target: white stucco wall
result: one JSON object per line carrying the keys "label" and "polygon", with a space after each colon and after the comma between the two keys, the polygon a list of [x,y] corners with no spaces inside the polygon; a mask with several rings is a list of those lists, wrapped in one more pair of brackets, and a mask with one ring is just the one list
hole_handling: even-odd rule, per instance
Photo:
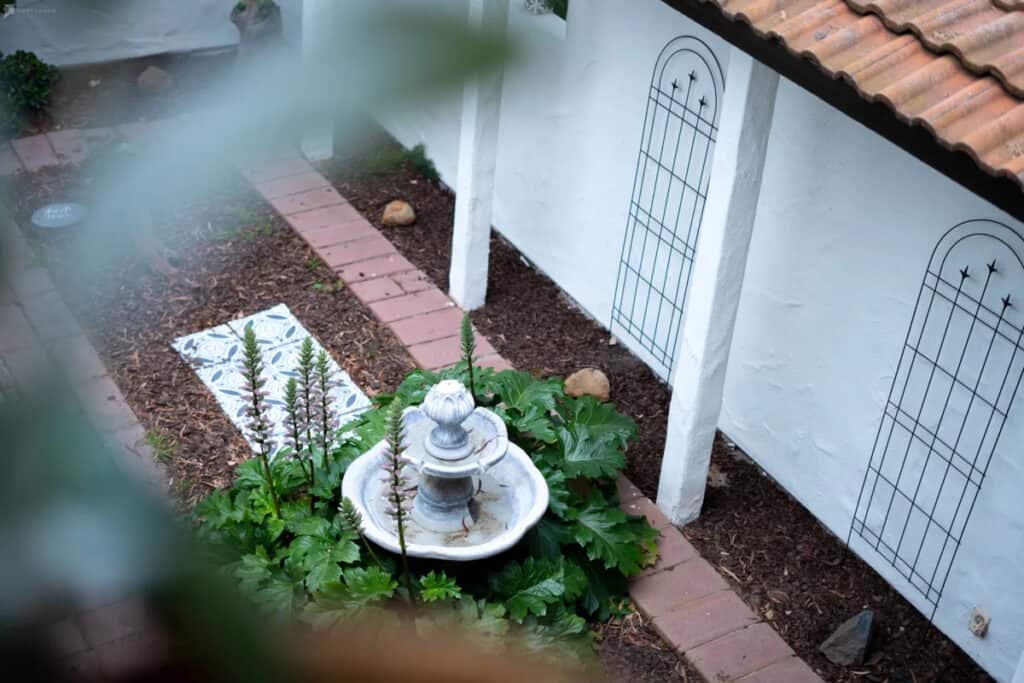
{"label": "white stucco wall", "polygon": [[[620,253],[651,74],[658,53],[669,40],[684,33],[706,40],[726,69],[729,52],[724,42],[656,0],[582,0],[570,4],[569,23],[553,15],[531,15],[515,0],[510,3],[509,31],[521,57],[505,70],[493,224],[541,269],[559,283],[588,313],[606,325],[609,320]],[[410,112],[390,113],[381,117],[387,128],[406,146],[425,143],[445,182],[455,187],[460,99],[457,92]],[[455,18],[465,15],[462,0],[437,0],[437,10]],[[623,340],[644,358],[647,352],[627,338]]]}
{"label": "white stucco wall", "polygon": [[[729,368],[721,428],[837,535],[846,538],[869,456],[932,248],[947,230],[964,219],[994,218],[1024,233],[1024,226],[789,82],[781,85]],[[1011,413],[970,520],[935,617],[935,623],[1000,680],[1010,680],[1024,644],[1024,514],[1019,492],[1024,488],[1024,460],[1019,449],[1024,436],[1024,405]],[[926,614],[931,610],[895,571],[870,551],[864,556]],[[966,629],[973,606],[993,617],[987,639],[977,639]]]}
{"label": "white stucco wall", "polygon": [[[233,3],[229,0],[17,0],[14,13],[0,21],[0,48],[6,53],[21,49],[34,52],[44,61],[60,66],[71,66],[153,55],[229,47],[237,44],[239,34],[228,18]],[[299,36],[302,0],[277,0],[282,9],[283,28],[290,41]]]}
{"label": "white stucco wall", "polygon": [[[998,219],[1024,233],[1024,226],[794,85],[785,81],[780,87],[753,240],[727,380],[721,428],[836,534],[845,539],[927,261],[938,238],[955,223],[972,218]],[[494,224],[527,256],[601,322],[608,324],[651,70],[660,48],[678,34],[692,34],[707,40],[726,67],[729,48],[657,0],[574,1],[566,28],[555,16],[530,16],[513,4],[509,31],[525,49],[526,59],[507,70],[503,95]],[[1024,408],[1012,413],[975,506],[934,622],[1001,681],[1012,679],[1024,642],[1024,508],[1018,498],[1024,486],[1024,460],[1017,446],[1024,436]],[[386,118],[386,125],[406,146],[424,142],[447,182],[454,186],[459,121],[457,96],[419,111]],[[927,614],[931,608],[889,565],[855,543],[854,548]],[[966,626],[973,606],[993,617],[989,633],[983,641],[970,634]],[[453,0],[443,7],[457,17],[462,4]],[[644,356],[644,351],[625,335],[622,340]]]}

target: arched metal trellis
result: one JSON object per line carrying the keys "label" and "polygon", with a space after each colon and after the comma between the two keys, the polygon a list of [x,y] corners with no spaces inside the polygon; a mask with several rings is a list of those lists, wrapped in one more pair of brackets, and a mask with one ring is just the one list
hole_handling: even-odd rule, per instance
{"label": "arched metal trellis", "polygon": [[668,43],[660,53],[652,75],[614,295],[611,322],[612,329],[632,337],[645,349],[664,376],[670,375],[707,192],[724,79],[721,65],[706,43],[692,36],[679,36]]}
{"label": "arched metal trellis", "polygon": [[971,220],[953,227],[936,245],[923,281],[859,495],[848,543],[855,533],[925,597],[934,615],[1024,373],[1024,318],[1017,302],[1024,300],[1024,239],[1008,226],[990,220]]}

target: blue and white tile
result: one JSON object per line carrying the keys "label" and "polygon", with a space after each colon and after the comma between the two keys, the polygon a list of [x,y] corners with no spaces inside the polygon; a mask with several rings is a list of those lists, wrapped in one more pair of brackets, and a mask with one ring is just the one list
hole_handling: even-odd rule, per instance
{"label": "blue and white tile", "polygon": [[[240,336],[248,325],[252,325],[262,346],[267,410],[276,450],[287,444],[286,412],[283,400],[285,386],[290,378],[297,377],[298,354],[302,341],[310,335],[282,304],[266,311],[202,332],[177,339],[171,344],[192,366],[228,416],[255,450],[247,429],[249,401],[246,394],[244,376],[240,368],[241,346]],[[330,392],[333,407],[343,425],[371,405],[369,399],[331,357],[330,366],[335,385]],[[318,355],[322,347],[314,340],[314,353]]]}
{"label": "blue and white tile", "polygon": [[195,369],[198,376],[213,394],[217,401],[233,423],[245,433],[247,420],[246,411],[249,405],[245,388],[244,376],[238,363],[231,362],[222,364],[199,367]]}
{"label": "blue and white tile", "polygon": [[262,351],[273,349],[283,345],[301,340],[310,335],[283,303],[269,309],[228,323],[230,327],[241,339],[244,335],[246,328],[252,327]]}
{"label": "blue and white tile", "polygon": [[240,337],[226,324],[178,338],[170,344],[194,368],[211,366],[231,361],[237,362],[241,357],[242,351]]}
{"label": "blue and white tile", "polygon": [[[360,389],[353,384],[347,374],[339,370],[338,385],[331,390],[332,404],[339,415],[350,418],[356,416],[370,407],[371,401]],[[346,418],[341,422],[348,422]]]}

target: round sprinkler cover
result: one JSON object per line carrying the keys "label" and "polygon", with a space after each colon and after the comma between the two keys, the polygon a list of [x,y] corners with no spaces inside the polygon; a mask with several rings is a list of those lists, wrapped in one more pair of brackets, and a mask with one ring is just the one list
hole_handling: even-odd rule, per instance
{"label": "round sprinkler cover", "polygon": [[74,202],[62,202],[46,205],[36,210],[32,215],[32,223],[37,227],[45,229],[53,229],[70,227],[81,222],[87,214],[87,210],[84,205]]}

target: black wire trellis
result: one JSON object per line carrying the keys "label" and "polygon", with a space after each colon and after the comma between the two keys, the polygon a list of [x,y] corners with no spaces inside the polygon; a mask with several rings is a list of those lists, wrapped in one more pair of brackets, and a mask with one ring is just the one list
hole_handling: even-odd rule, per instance
{"label": "black wire trellis", "polygon": [[937,243],[926,271],[861,487],[847,543],[856,534],[926,598],[934,617],[959,547],[1024,374],[1024,323],[1017,307],[1019,289],[1024,279],[1024,239],[1007,225],[989,220],[969,220],[954,227]]}
{"label": "black wire trellis", "polygon": [[631,336],[646,350],[667,378],[671,371],[707,192],[719,110],[719,96],[725,84],[721,65],[706,43],[692,36],[679,36],[668,43],[659,54],[652,76],[611,313],[611,329]]}

